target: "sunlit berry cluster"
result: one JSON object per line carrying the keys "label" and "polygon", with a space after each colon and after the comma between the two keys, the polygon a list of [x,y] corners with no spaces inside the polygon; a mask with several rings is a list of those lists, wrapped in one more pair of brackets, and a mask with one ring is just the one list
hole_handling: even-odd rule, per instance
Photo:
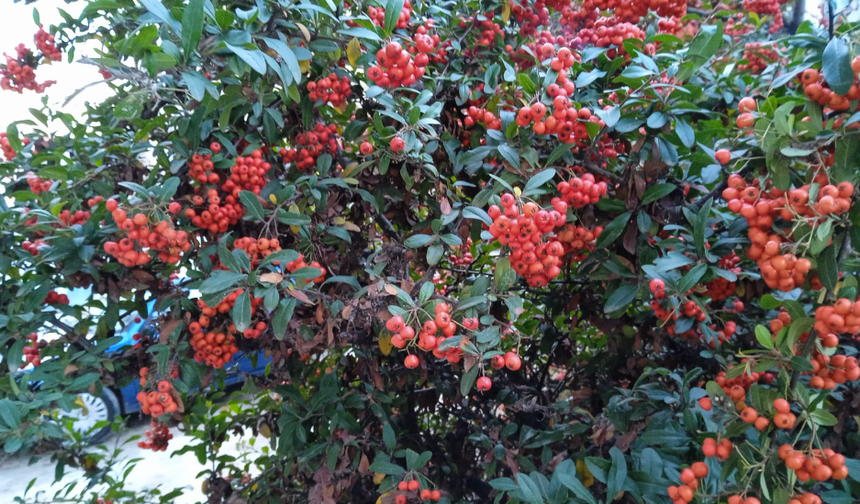
{"label": "sunlit berry cluster", "polygon": [[[391,88],[411,86],[418,79],[424,76],[426,66],[429,62],[429,58],[426,53],[420,52],[413,57],[409,51],[405,50],[399,42],[393,41],[376,51],[376,64],[368,69],[367,74],[368,78],[378,86]],[[433,49],[423,44],[422,45],[429,53]],[[425,44],[428,39],[424,39]]]}
{"label": "sunlit berry cluster", "polygon": [[564,247],[564,256],[574,262],[579,262],[585,259],[589,253],[594,252],[596,240],[603,231],[603,226],[597,226],[592,229],[587,228],[583,226],[577,226],[571,223],[567,223],[556,234],[557,239]]}
{"label": "sunlit berry cluster", "polygon": [[34,40],[37,48],[42,54],[44,58],[47,62],[56,61],[60,61],[62,57],[60,50],[55,46],[55,37],[44,30],[42,25],[40,25],[38,30],[34,36]]}
{"label": "sunlit berry cluster", "polygon": [[269,182],[266,176],[271,168],[271,164],[263,157],[263,153],[261,149],[256,149],[248,156],[239,156],[235,159],[235,163],[230,169],[230,175],[223,183],[221,189],[229,195],[238,198],[241,191],[247,190],[259,195],[264,186]]}
{"label": "sunlit berry cluster", "polygon": [[117,199],[109,199],[106,205],[118,227],[126,236],[117,242],[108,240],[103,247],[106,253],[116,258],[122,264],[129,267],[133,267],[149,263],[151,259],[150,251],[156,252],[159,260],[166,263],[174,264],[178,263],[183,253],[187,252],[192,247],[185,230],[176,230],[170,221],[152,219],[146,212],[138,211],[130,217],[125,210],[118,207]]}
{"label": "sunlit berry cluster", "polygon": [[805,483],[811,479],[817,482],[822,482],[830,479],[837,480],[843,480],[848,477],[849,471],[845,463],[845,457],[829,448],[821,449],[807,449],[806,451],[796,450],[789,444],[784,444],[779,447],[778,453],[787,468],[794,471],[798,481]]}
{"label": "sunlit berry cluster", "polygon": [[191,199],[192,203],[196,208],[186,208],[184,214],[196,227],[207,230],[213,233],[224,233],[239,221],[246,212],[237,197],[229,194],[223,200],[215,188],[207,190],[205,201],[202,195],[194,195]]}
{"label": "sunlit berry cluster", "polygon": [[[169,414],[177,411],[177,405],[171,393],[173,387],[169,380],[159,380],[152,390],[146,391],[142,389],[137,393],[137,399],[141,405],[141,409],[143,413],[156,418],[164,414]],[[140,383],[141,387],[146,387],[148,382],[148,368],[143,367],[140,371]]]}
{"label": "sunlit berry cluster", "polygon": [[281,148],[279,153],[283,158],[285,162],[294,163],[296,168],[300,171],[312,170],[315,165],[319,156],[326,152],[332,154],[337,152],[338,148],[338,141],[336,136],[337,128],[336,124],[326,125],[318,123],[313,131],[298,134],[293,143],[298,147],[289,149]]}
{"label": "sunlit berry cluster", "polygon": [[841,354],[830,356],[816,351],[813,358],[809,361],[812,364],[813,370],[806,373],[812,375],[809,382],[810,388],[821,390],[830,390],[835,389],[837,384],[844,384],[849,381],[855,381],[860,379],[860,365],[855,357],[851,357]]}
{"label": "sunlit berry cluster", "polygon": [[557,185],[557,189],[561,195],[561,199],[567,203],[569,207],[579,209],[591,204],[597,203],[599,199],[607,194],[608,186],[606,182],[596,182],[595,176],[590,173],[586,173],[579,177],[574,177],[569,181],[562,181]]}
{"label": "sunlit berry cluster", "polygon": [[0,89],[15,91],[22,94],[24,90],[31,90],[37,93],[43,93],[46,88],[56,83],[56,81],[50,80],[39,84],[36,80],[35,69],[37,65],[36,58],[31,51],[22,44],[19,44],[16,48],[17,55],[14,57],[4,53],[6,59],[6,63],[0,66]]}
{"label": "sunlit berry cluster", "polygon": [[860,86],[858,83],[858,74],[860,74],[860,56],[854,58],[851,65],[854,75],[854,80],[852,85],[845,95],[834,93],[823,79],[823,74],[815,69],[808,69],[800,74],[800,78],[805,96],[810,100],[816,102],[820,105],[834,111],[846,111],[851,108],[851,104],[860,98]]}
{"label": "sunlit berry cluster", "polygon": [[[256,239],[251,237],[242,237],[235,240],[233,244],[233,249],[241,249],[245,251],[250,260],[251,268],[255,269],[261,260],[267,257],[273,253],[282,250],[278,238],[269,239],[264,237]],[[279,264],[275,261],[275,265]]]}
{"label": "sunlit berry cluster", "polygon": [[[195,351],[194,356],[195,361],[203,363],[216,369],[221,368],[232,359],[233,355],[238,351],[234,337],[230,332],[217,331],[205,332],[203,328],[199,322],[192,322],[189,326],[189,330],[192,334],[190,344]],[[212,314],[213,316],[219,312],[204,306],[202,309],[204,314],[200,316],[203,318],[207,312]],[[208,326],[208,315],[206,319]]]}

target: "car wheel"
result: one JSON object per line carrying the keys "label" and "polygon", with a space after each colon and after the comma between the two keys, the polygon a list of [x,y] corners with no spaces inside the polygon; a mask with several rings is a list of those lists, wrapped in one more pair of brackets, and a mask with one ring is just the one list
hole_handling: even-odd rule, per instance
{"label": "car wheel", "polygon": [[99,422],[105,421],[112,422],[120,413],[119,403],[115,394],[109,388],[103,388],[102,396],[96,396],[86,393],[78,394],[84,407],[73,410],[64,416],[73,420],[73,428],[76,433],[89,434],[87,441],[91,444],[95,444],[106,438],[111,432],[110,425],[94,431],[90,430]]}

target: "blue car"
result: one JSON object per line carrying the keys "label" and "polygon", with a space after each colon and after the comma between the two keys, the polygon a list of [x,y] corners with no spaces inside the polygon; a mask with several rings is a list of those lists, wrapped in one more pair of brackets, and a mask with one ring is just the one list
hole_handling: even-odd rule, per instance
{"label": "blue car", "polygon": [[[138,380],[133,380],[130,384],[119,389],[104,387],[102,395],[98,397],[85,393],[79,394],[81,407],[63,415],[68,418],[73,419],[75,431],[84,433],[88,432],[99,422],[106,421],[111,422],[119,415],[129,415],[141,411],[141,406],[136,397],[140,389]],[[227,374],[224,380],[226,386],[242,383],[247,375],[262,375],[271,358],[266,358],[261,351],[254,361],[241,351],[234,354],[230,363],[223,367]],[[132,337],[137,333],[145,333],[154,319],[154,313],[147,318],[137,322],[131,320],[120,335],[123,339],[108,349],[108,353],[118,353],[124,348],[136,344]],[[109,425],[89,434],[89,442],[96,443],[107,437],[111,430]],[[148,308],[151,314],[154,307],[154,301],[150,301]]]}

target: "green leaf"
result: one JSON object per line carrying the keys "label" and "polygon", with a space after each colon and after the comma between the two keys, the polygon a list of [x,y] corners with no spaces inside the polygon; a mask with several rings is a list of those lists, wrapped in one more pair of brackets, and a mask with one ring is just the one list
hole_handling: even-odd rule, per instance
{"label": "green leaf", "polygon": [[128,95],[118,102],[113,111],[115,118],[122,120],[130,120],[138,118],[142,112],[145,104],[148,99],[147,93],[141,92],[135,92]]}
{"label": "green leaf", "polygon": [[438,243],[428,247],[426,256],[428,264],[433,265],[438,264],[442,257],[444,253],[444,245]]}
{"label": "green leaf", "polygon": [[217,88],[212,82],[197,71],[181,72],[183,80],[191,95],[196,101],[202,101],[207,92],[215,99],[219,99],[219,93]]}
{"label": "green leaf", "polygon": [[524,73],[520,73],[517,75],[517,79],[522,88],[524,93],[529,96],[533,95],[536,90],[536,85],[528,75]]}
{"label": "green leaf", "polygon": [[666,196],[677,189],[677,185],[670,183],[662,183],[649,187],[644,193],[641,202],[642,206],[658,200]]}
{"label": "green leaf", "polygon": [[838,424],[838,420],[833,414],[828,411],[821,409],[814,410],[810,414],[811,418],[815,421],[815,423],[821,426],[833,426]]}
{"label": "green leaf", "polygon": [[755,329],[755,333],[757,341],[766,349],[771,350],[774,348],[774,343],[773,338],[769,330],[765,326],[758,324]]}
{"label": "green leaf", "polygon": [[393,451],[396,446],[396,441],[394,429],[391,427],[390,423],[385,423],[383,426],[383,437],[384,443],[386,447],[389,451]]}
{"label": "green leaf", "polygon": [[384,28],[386,37],[392,33],[396,26],[404,5],[404,0],[387,0],[385,7]]}
{"label": "green leaf", "polygon": [[556,170],[551,168],[542,171],[536,174],[529,179],[526,184],[523,191],[523,196],[528,196],[536,194],[543,185],[553,180],[556,174]]}
{"label": "green leaf", "polygon": [[610,454],[612,461],[612,465],[608,473],[607,490],[607,495],[614,499],[615,495],[622,490],[625,481],[627,477],[627,465],[626,460],[622,452],[616,447],[612,447],[610,450]]}
{"label": "green leaf", "polygon": [[264,59],[263,54],[255,45],[254,49],[247,49],[243,47],[233,45],[226,43],[226,47],[229,49],[252,68],[255,72],[265,75],[267,67],[265,57]]}
{"label": "green leaf", "polygon": [[851,66],[851,52],[845,41],[838,37],[833,37],[825,48],[822,57],[822,65],[823,75],[828,85],[833,92],[844,96],[849,90],[854,80],[854,73]]}
{"label": "green leaf", "polygon": [[310,216],[306,215],[298,214],[299,213],[285,211],[281,209],[278,212],[278,221],[284,224],[292,226],[301,226],[305,225],[310,224],[311,221]]}
{"label": "green leaf", "polygon": [[[722,22],[718,21],[716,25],[705,25],[700,27],[697,34],[691,43],[686,55],[687,59],[693,62],[693,71],[695,71],[707,62],[719,49],[723,42],[723,27]],[[681,80],[688,80],[684,76]]]}
{"label": "green leaf", "polygon": [[9,428],[10,429],[17,429],[21,421],[20,411],[15,403],[11,400],[7,398],[0,399],[0,417]]}
{"label": "green leaf", "polygon": [[694,237],[696,246],[700,256],[705,256],[705,235],[707,227],[707,219],[710,214],[713,203],[713,198],[709,198],[702,206],[697,215],[696,221],[694,225]]}
{"label": "green leaf", "polygon": [[515,169],[519,169],[520,163],[520,157],[518,152],[514,148],[507,144],[500,144],[497,148],[500,155]]}
{"label": "green leaf", "polygon": [[819,278],[823,286],[830,291],[835,290],[838,279],[839,266],[837,263],[838,247],[834,244],[826,248],[821,254],[818,261],[818,270]]}
{"label": "green leaf", "polygon": [[288,324],[291,318],[297,303],[296,298],[288,297],[281,300],[272,320],[273,333],[276,339],[281,340],[284,338]]}
{"label": "green leaf", "polygon": [[424,234],[417,234],[409,237],[405,240],[403,244],[407,247],[412,248],[418,248],[423,246],[429,243],[433,240],[433,236]]}
{"label": "green leaf", "polygon": [[675,126],[675,130],[679,137],[683,145],[689,148],[696,144],[695,132],[693,128],[685,121],[683,119],[677,118]]}
{"label": "green leaf", "polygon": [[189,0],[188,5],[183,9],[182,22],[182,40],[183,52],[187,61],[190,54],[196,49],[201,37],[204,24],[204,8],[205,0]]}
{"label": "green leaf", "polygon": [[[261,39],[265,41],[268,46],[276,51],[286,65],[292,75],[293,81],[297,82],[301,81],[302,75],[298,60],[292,49],[282,40],[265,37]],[[285,83],[288,87],[291,83]]]}
{"label": "green leaf", "polygon": [[370,471],[388,475],[397,475],[405,473],[405,470],[400,466],[392,463],[388,461],[387,456],[383,458],[378,457],[374,461],[369,467]]}
{"label": "green leaf", "polygon": [[638,286],[634,284],[623,284],[614,291],[612,293],[607,299],[605,303],[604,310],[605,314],[612,314],[628,307],[635,298],[638,291]]}
{"label": "green leaf", "polygon": [[532,504],[543,504],[544,500],[542,496],[539,488],[535,482],[526,474],[522,473],[517,473],[516,478],[519,489],[525,498],[525,502]]}
{"label": "green leaf", "polygon": [[493,223],[493,219],[489,216],[487,212],[482,209],[478,207],[472,206],[468,206],[463,209],[462,214],[464,218],[472,219],[476,219],[481,221],[488,226],[491,226]]}
{"label": "green leaf", "polygon": [[554,148],[547,159],[546,166],[550,166],[556,161],[562,158],[566,153],[570,152],[572,148],[577,144],[573,143],[562,143]]}
{"label": "green leaf", "polygon": [[250,297],[248,291],[245,291],[237,298],[232,309],[232,319],[236,327],[237,331],[242,332],[249,328],[251,320],[251,315],[252,307]]}
{"label": "green leaf", "polygon": [[212,294],[221,292],[232,287],[242,280],[247,279],[247,275],[230,271],[219,270],[213,271],[210,277],[203,281],[200,287],[200,292],[204,294]]}
{"label": "green leaf", "polygon": [[760,304],[761,308],[765,310],[769,310],[774,309],[780,307],[782,303],[774,298],[772,294],[766,294],[760,299]]}
{"label": "green leaf", "polygon": [[468,396],[469,393],[474,385],[476,381],[480,366],[474,364],[467,372],[462,375],[460,387],[461,394],[464,396]]}
{"label": "green leaf", "polygon": [[359,27],[352,27],[350,28],[342,29],[337,32],[341,33],[341,34],[374,41],[380,41],[381,39],[377,33],[367,28]]}
{"label": "green leaf", "polygon": [[240,200],[248,211],[245,217],[248,219],[261,220],[265,217],[265,213],[257,195],[250,191],[245,190],[240,192]]}
{"label": "green leaf", "polygon": [[309,47],[313,52],[318,53],[330,53],[338,51],[339,47],[334,41],[327,40],[323,39],[316,39],[311,42]]}
{"label": "green leaf", "polygon": [[595,246],[596,249],[604,248],[613,243],[621,234],[624,230],[632,214],[631,212],[626,212],[617,217],[606,226],[596,241]]}
{"label": "green leaf", "polygon": [[678,283],[678,289],[679,293],[684,294],[694,287],[707,271],[709,265],[705,264],[699,264],[688,271]]}
{"label": "green leaf", "polygon": [[837,183],[845,181],[853,182],[857,182],[858,164],[858,159],[856,154],[860,149],[860,138],[853,136],[847,137],[840,137],[835,140],[835,147],[834,164],[831,170],[831,174],[834,180],[833,183]]}
{"label": "green leaf", "polygon": [[585,487],[576,474],[576,468],[574,463],[571,459],[566,459],[559,464],[556,468],[554,475],[558,477],[558,481],[564,486],[570,490],[580,499],[589,504],[597,504],[596,500],[592,494]]}

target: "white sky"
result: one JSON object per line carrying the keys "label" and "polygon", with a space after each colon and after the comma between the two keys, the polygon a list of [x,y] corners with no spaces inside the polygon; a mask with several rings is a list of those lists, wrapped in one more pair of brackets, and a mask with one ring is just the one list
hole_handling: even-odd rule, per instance
{"label": "white sky", "polygon": [[[12,54],[16,45],[21,42],[35,50],[33,37],[38,27],[33,23],[32,10],[37,7],[46,30],[51,24],[57,24],[63,20],[56,10],[62,8],[74,16],[78,15],[86,2],[77,2],[67,4],[61,0],[42,0],[30,5],[9,0],[2,0],[4,4],[0,18],[0,53],[7,52]],[[49,97],[49,104],[56,110],[76,90],[102,78],[95,67],[78,63],[68,63],[63,62],[37,68],[37,81],[55,80],[59,82],[48,89],[45,94]],[[42,95],[26,90],[23,95],[9,91],[0,91],[0,131],[5,131],[6,125],[14,121],[31,118],[28,108],[40,108]],[[73,114],[83,112],[85,101],[98,101],[104,97],[106,86],[97,85],[90,88],[81,93],[62,110]],[[98,46],[94,43],[86,47],[80,45],[76,46],[76,59],[83,55],[94,55],[92,48]],[[811,17],[817,17],[819,1],[807,0],[807,10]],[[837,0],[840,6],[846,5],[847,0]],[[26,131],[26,127],[20,127],[21,131]]]}

